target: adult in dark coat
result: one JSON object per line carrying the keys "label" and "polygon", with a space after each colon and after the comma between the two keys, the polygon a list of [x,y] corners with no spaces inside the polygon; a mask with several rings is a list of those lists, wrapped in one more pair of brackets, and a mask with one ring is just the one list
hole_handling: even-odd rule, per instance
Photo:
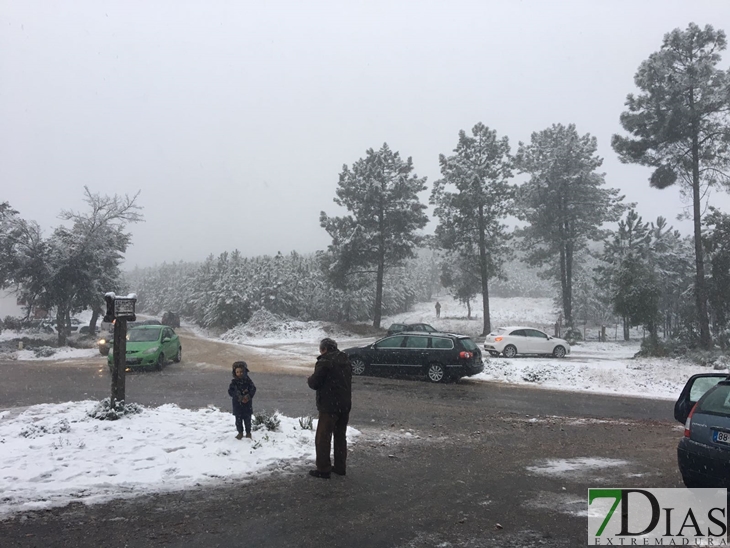
{"label": "adult in dark coat", "polygon": [[[352,367],[347,355],[338,350],[336,341],[326,337],[320,343],[320,355],[317,359],[314,372],[307,381],[310,388],[316,391],[316,401],[319,417],[315,438],[316,454],[316,469],[309,472],[311,476],[329,479],[331,472],[344,476],[346,472],[347,447],[346,434],[351,406],[351,391]],[[330,458],[331,441],[334,436],[334,468]]]}
{"label": "adult in dark coat", "polygon": [[248,373],[248,368],[245,361],[238,361],[233,363],[232,371],[233,377],[229,386],[228,393],[232,400],[232,411],[235,417],[236,428],[238,432],[237,439],[243,439],[243,427],[245,423],[246,438],[251,438],[251,419],[253,410],[252,405],[252,400],[256,392],[256,388]]}

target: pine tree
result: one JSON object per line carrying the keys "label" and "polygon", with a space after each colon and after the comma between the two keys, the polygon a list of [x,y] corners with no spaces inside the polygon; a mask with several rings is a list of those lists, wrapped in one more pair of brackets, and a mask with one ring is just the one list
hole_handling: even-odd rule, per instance
{"label": "pine tree", "polygon": [[376,268],[369,274],[375,274],[375,300],[373,308],[373,327],[380,327],[383,301],[383,285],[386,268],[400,265],[405,260],[414,256],[414,250],[423,238],[415,231],[424,227],[428,219],[424,212],[426,206],[419,201],[418,193],[426,190],[425,179],[412,174],[413,166],[411,158],[403,161],[398,152],[392,152],[386,143],[377,151],[369,148],[365,157],[357,161],[349,168],[345,165],[340,175],[334,203],[349,210],[349,214],[341,217],[329,217],[323,210],[320,215],[320,224],[332,238],[332,243],[329,247],[329,275],[342,286],[350,275],[363,269]]}
{"label": "pine tree", "polygon": [[478,271],[483,303],[483,335],[491,332],[491,322],[489,302],[489,280],[500,275],[502,263],[509,258],[510,249],[507,243],[509,238],[504,221],[514,211],[514,187],[508,182],[512,175],[512,162],[509,156],[510,149],[507,137],[498,138],[495,131],[478,122],[472,129],[472,136],[468,136],[464,130],[460,131],[457,145],[452,156],[440,156],[442,178],[434,183],[430,201],[436,206],[434,213],[440,220],[436,230],[436,240],[442,248],[453,251],[458,259],[457,264],[463,264],[467,270],[460,278],[464,283],[458,284],[462,291],[469,286],[471,266],[469,259],[478,264]]}
{"label": "pine tree", "polygon": [[567,326],[573,326],[573,313],[572,306],[575,259],[591,240],[598,241],[603,238],[602,224],[618,220],[625,207],[617,190],[605,187],[604,175],[596,172],[603,160],[596,155],[597,146],[596,139],[589,134],[579,136],[574,125],[557,124],[538,133],[533,133],[529,144],[520,143],[515,163],[521,172],[530,174],[530,180],[518,188],[517,215],[529,225],[521,230],[528,263],[534,266],[549,268],[543,274],[558,281],[560,287],[563,313]]}
{"label": "pine tree", "polygon": [[653,54],[641,64],[635,76],[635,83],[642,92],[638,95],[628,94],[626,102],[628,110],[621,114],[621,125],[632,137],[613,136],[612,145],[623,161],[654,167],[650,180],[651,186],[662,189],[681,181],[683,192],[688,191],[692,198],[694,227],[696,312],[700,328],[700,343],[705,349],[712,346],[707,305],[707,294],[702,243],[702,200],[708,188],[720,184],[730,187],[727,170],[730,163],[730,73],[717,68],[721,53],[726,47],[725,33],[708,25],[703,29],[692,22],[685,31],[677,29],[665,35],[661,49]]}

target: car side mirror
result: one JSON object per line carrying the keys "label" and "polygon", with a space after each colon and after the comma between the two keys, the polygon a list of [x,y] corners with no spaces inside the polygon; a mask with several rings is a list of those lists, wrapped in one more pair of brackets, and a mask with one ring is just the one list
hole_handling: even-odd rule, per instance
{"label": "car side mirror", "polygon": [[675,404],[674,411],[674,416],[677,421],[683,424],[685,423],[694,405],[700,400],[703,395],[720,382],[728,378],[727,374],[704,373],[691,376],[687,382]]}
{"label": "car side mirror", "polygon": [[169,337],[164,337],[162,340],[163,344],[164,343],[171,341],[171,338]]}

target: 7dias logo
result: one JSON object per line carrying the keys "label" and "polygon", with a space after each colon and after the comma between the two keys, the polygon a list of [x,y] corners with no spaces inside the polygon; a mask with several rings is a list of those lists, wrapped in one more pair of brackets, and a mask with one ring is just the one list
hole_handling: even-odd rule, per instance
{"label": "7dias logo", "polygon": [[727,546],[728,500],[727,489],[654,489],[613,488],[609,489],[588,489],[588,545],[617,546]]}

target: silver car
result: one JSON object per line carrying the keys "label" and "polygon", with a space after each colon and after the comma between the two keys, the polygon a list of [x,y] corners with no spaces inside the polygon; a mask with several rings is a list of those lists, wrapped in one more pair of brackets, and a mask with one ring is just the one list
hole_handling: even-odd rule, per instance
{"label": "silver car", "polygon": [[680,440],[677,450],[678,464],[684,483],[688,488],[697,487],[730,488],[730,378],[725,374],[699,374],[690,378],[675,405],[675,418],[685,424],[684,436]]}

